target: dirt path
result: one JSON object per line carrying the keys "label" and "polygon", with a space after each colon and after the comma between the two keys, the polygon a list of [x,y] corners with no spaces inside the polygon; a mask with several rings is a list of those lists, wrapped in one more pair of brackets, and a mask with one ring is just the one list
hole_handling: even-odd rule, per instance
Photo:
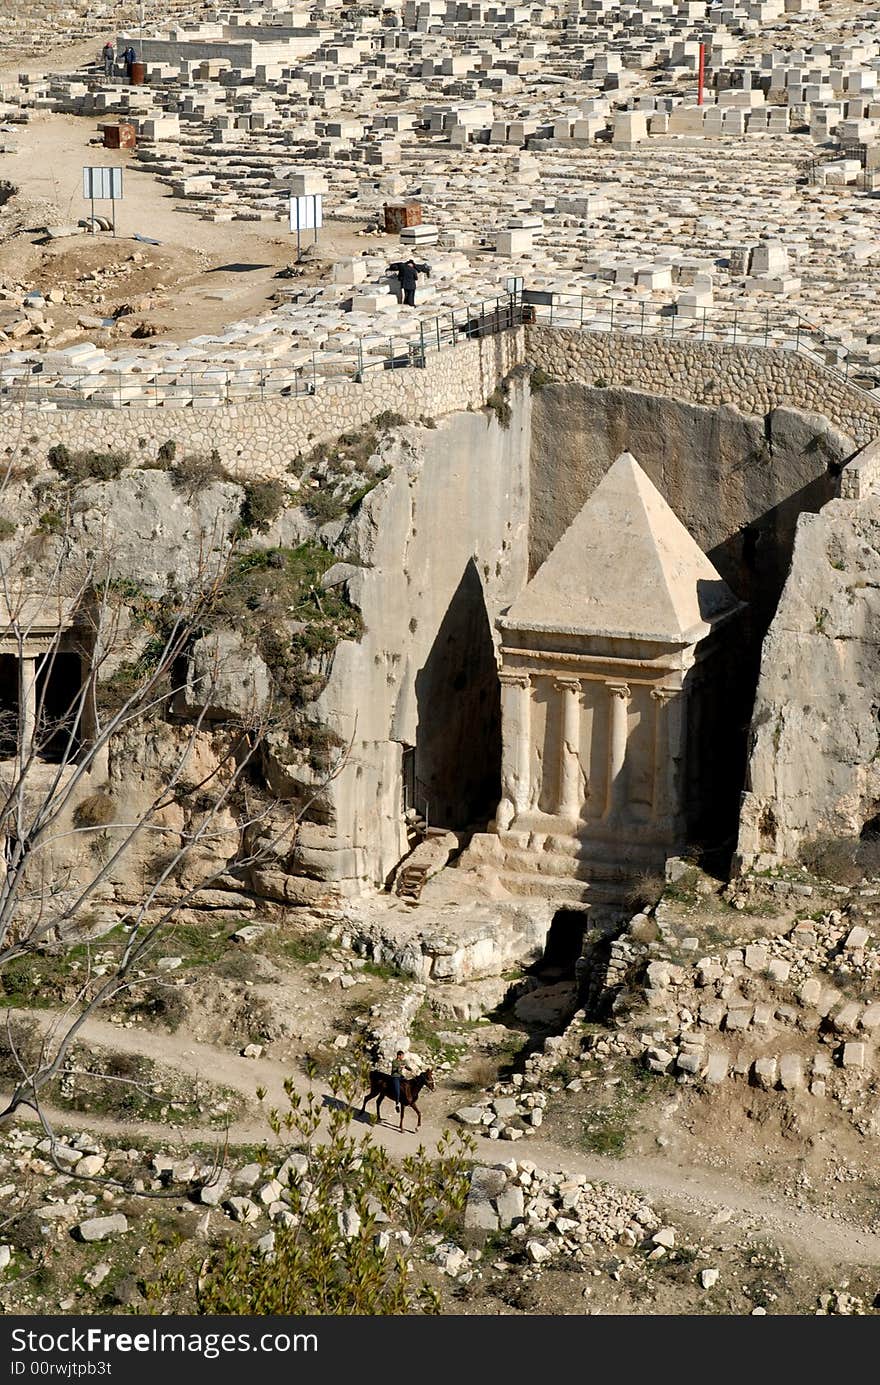
{"label": "dirt path", "polygon": [[[102,266],[120,263],[134,251],[146,249],[160,270],[158,276],[127,279],[125,297],[153,290],[157,277],[168,292],[158,294],[147,315],[159,332],[153,341],[184,341],[195,335],[220,332],[231,322],[249,319],[271,309],[279,285],[273,275],[295,258],[295,246],[286,223],[274,220],[213,223],[187,212],[187,205],[128,152],[103,148],[97,140],[98,119],[39,112],[24,126],[15,128],[16,153],[0,154],[0,177],[14,184],[25,204],[40,209],[33,231],[0,257],[0,270],[45,292],[60,278],[70,278],[80,258],[84,269],[93,269],[96,252],[103,252]],[[82,196],[82,168],[86,165],[114,166],[124,169],[124,196],[117,208],[117,240],[104,233],[95,238],[80,236],[37,247],[38,227],[49,221],[70,225],[90,211]],[[356,225],[327,219],[321,235],[319,265],[300,282],[317,282],[323,274],[320,266],[382,244],[382,237],[359,238]],[[137,232],[161,243],[156,250],[132,239]],[[98,212],[109,215],[109,205],[97,207]],[[55,320],[63,319],[62,309],[55,308]]]}
{"label": "dirt path", "polygon": [[[880,1235],[853,1223],[798,1209],[781,1200],[764,1196],[750,1186],[725,1179],[708,1169],[687,1167],[662,1158],[620,1159],[581,1154],[532,1138],[515,1145],[480,1142],[478,1157],[490,1163],[513,1157],[527,1158],[548,1171],[586,1174],[591,1179],[642,1192],[663,1205],[709,1217],[728,1214],[747,1229],[765,1232],[797,1254],[828,1267],[838,1264],[880,1265]],[[249,1060],[217,1047],[138,1027],[127,1029],[99,1019],[90,1019],[81,1032],[83,1040],[118,1052],[142,1055],[184,1074],[234,1089],[254,1102],[254,1114],[235,1121],[228,1130],[232,1145],[261,1143],[269,1133],[256,1108],[256,1087],[267,1090],[266,1107],[286,1108],[284,1082],[290,1080],[300,1093],[323,1085],[291,1070],[292,1066],[269,1059]],[[51,1116],[60,1125],[173,1143],[217,1144],[219,1131],[207,1126],[171,1132],[166,1125],[139,1122],[134,1130],[130,1122],[53,1111]],[[412,1131],[401,1133],[385,1121],[373,1130],[373,1138],[393,1154],[412,1153],[417,1141]],[[425,1118],[418,1139],[431,1151],[448,1126]],[[27,1012],[36,1023],[48,1022],[47,1011]],[[425,1094],[423,1110],[430,1110],[431,1095]]]}

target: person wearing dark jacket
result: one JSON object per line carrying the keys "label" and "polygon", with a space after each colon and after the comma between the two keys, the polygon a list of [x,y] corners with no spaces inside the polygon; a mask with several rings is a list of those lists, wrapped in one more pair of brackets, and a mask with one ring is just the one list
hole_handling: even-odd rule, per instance
{"label": "person wearing dark jacket", "polygon": [[430,267],[425,264],[417,264],[411,259],[405,262],[396,262],[388,267],[388,272],[396,274],[399,279],[403,293],[403,301],[406,306],[415,306],[415,294],[417,279],[420,274],[430,277]]}
{"label": "person wearing dark jacket", "polygon": [[127,79],[130,84],[132,80],[133,68],[136,59],[136,51],[130,44],[123,52],[121,56],[124,63]]}

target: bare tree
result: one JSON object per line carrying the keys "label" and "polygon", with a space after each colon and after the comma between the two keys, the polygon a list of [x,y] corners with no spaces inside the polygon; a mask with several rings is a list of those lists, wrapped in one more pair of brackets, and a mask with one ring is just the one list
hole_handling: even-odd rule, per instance
{"label": "bare tree", "polygon": [[[251,867],[292,848],[298,814],[276,812],[280,801],[268,793],[256,769],[272,709],[258,706],[219,723],[208,719],[223,670],[219,662],[195,679],[187,657],[196,638],[207,630],[228,574],[231,546],[224,533],[203,534],[186,581],[148,602],[148,615],[132,630],[130,585],[119,578],[107,549],[84,551],[67,514],[52,556],[37,577],[18,551],[9,558],[0,550],[0,654],[4,656],[6,705],[0,712],[0,974],[17,959],[50,949],[63,951],[100,933],[93,913],[135,857],[148,859],[141,886],[124,919],[125,937],[113,966],[95,969],[89,953],[72,1002],[44,1027],[27,1055],[16,1047],[8,1024],[7,1043],[19,1068],[13,1089],[0,1113],[0,1127],[23,1108],[30,1108],[55,1140],[44,1102],[88,1016],[143,980],[143,964],[183,907],[231,870],[245,879]],[[171,756],[125,812],[103,788],[113,747],[132,745],[171,724]],[[184,830],[179,822],[181,800],[196,808]],[[214,752],[206,766],[202,751],[209,730]],[[230,818],[236,827],[237,847],[229,860]],[[346,756],[343,750],[324,781],[334,778]]]}

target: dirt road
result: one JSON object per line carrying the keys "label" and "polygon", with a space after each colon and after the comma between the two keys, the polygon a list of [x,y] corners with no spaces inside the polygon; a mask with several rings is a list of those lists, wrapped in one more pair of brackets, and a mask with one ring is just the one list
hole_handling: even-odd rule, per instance
{"label": "dirt road", "polygon": [[[663,1205],[705,1216],[729,1216],[745,1230],[759,1230],[799,1255],[827,1268],[839,1264],[880,1265],[880,1236],[854,1223],[798,1209],[783,1199],[767,1197],[750,1186],[721,1178],[712,1170],[684,1166],[664,1158],[621,1159],[582,1154],[532,1138],[515,1145],[480,1140],[478,1156],[490,1164],[512,1157],[527,1158],[548,1171],[585,1174],[588,1178],[641,1192]],[[232,1088],[255,1103],[257,1086],[267,1090],[266,1107],[287,1108],[283,1084],[290,1078],[298,1091],[322,1090],[322,1085],[292,1071],[290,1066],[268,1059],[248,1060],[221,1048],[135,1027],[129,1029],[98,1019],[89,1019],[81,1033],[83,1040],[115,1051],[142,1055],[190,1076]],[[372,1128],[373,1138],[393,1154],[412,1153],[420,1142],[431,1151],[449,1125],[425,1117],[418,1137],[409,1129],[402,1134],[386,1121]],[[52,1112],[57,1124],[132,1136],[136,1134],[169,1144],[168,1126],[140,1122],[135,1133],[131,1124],[93,1116],[72,1118],[69,1113]],[[268,1136],[266,1124],[256,1112],[229,1127],[230,1144],[258,1144]],[[217,1129],[190,1127],[174,1134],[175,1143],[216,1143]],[[443,1098],[426,1093],[422,1101],[423,1114]],[[28,1012],[35,1023],[46,1024],[49,1011]]]}

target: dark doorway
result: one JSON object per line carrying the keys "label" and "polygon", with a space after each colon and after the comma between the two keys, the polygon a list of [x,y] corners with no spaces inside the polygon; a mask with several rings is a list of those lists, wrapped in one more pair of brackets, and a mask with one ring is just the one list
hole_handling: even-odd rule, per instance
{"label": "dark doorway", "polygon": [[426,815],[432,825],[458,829],[483,825],[493,816],[500,796],[501,739],[500,684],[482,585],[475,564],[471,559],[450,602],[427,659],[415,682],[418,718],[414,772],[418,796],[428,806]]}
{"label": "dark doorway", "polygon": [[547,937],[543,956],[533,969],[544,977],[555,976],[571,977],[574,973],[576,963],[581,956],[588,915],[583,910],[559,909],[554,915]]}
{"label": "dark doorway", "polygon": [[0,759],[11,759],[17,754],[19,693],[19,662],[16,656],[4,654],[0,656]]}
{"label": "dark doorway", "polygon": [[80,747],[82,736],[82,723],[74,725],[79,706],[82,683],[82,665],[80,656],[76,653],[56,652],[37,663],[37,705],[42,709],[38,738],[40,759],[53,763],[73,759]]}

